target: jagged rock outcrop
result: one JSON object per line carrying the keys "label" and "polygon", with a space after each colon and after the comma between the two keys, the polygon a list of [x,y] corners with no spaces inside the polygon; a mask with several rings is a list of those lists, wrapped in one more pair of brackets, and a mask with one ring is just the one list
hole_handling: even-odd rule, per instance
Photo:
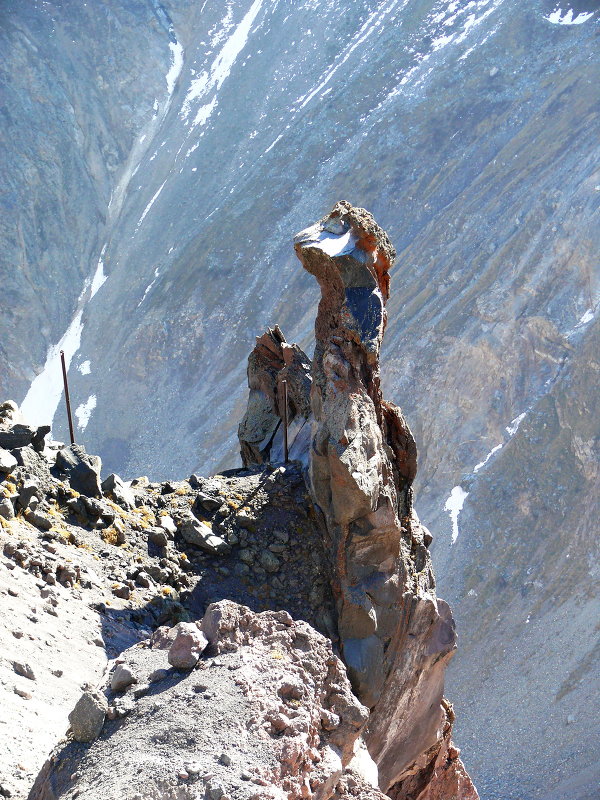
{"label": "jagged rock outcrop", "polygon": [[[30,795],[30,800],[52,800],[79,795],[91,800],[132,800],[141,798],[237,800],[343,799],[357,796],[344,786],[367,785],[354,754],[369,712],[353,694],[342,662],[334,655],[330,641],[301,621],[294,621],[286,611],[255,613],[228,600],[210,606],[198,627],[210,644],[192,671],[171,668],[169,654],[176,644],[170,636],[157,636],[121,654],[119,663],[126,663],[137,682],[115,693],[108,674],[101,693],[109,714],[101,734],[88,748],[72,741],[59,746],[42,771]],[[337,791],[346,766],[353,767]],[[382,796],[374,789],[372,797]]]}
{"label": "jagged rock outcrop", "polygon": [[[393,246],[368,212],[340,202],[329,216],[296,237],[296,250],[305,268],[319,280],[322,296],[316,323],[316,349],[313,363],[275,327],[259,338],[249,361],[250,402],[239,432],[245,469],[229,474],[153,485],[146,477],[125,483],[114,475],[100,484],[100,463],[80,448],[14,446],[0,479],[5,513],[0,520],[6,571],[20,570],[45,584],[73,592],[105,614],[109,605],[130,625],[143,623],[143,631],[169,620],[179,625],[160,628],[145,645],[119,655],[100,692],[89,685],[70,713],[73,742],[60,745],[36,781],[31,800],[66,797],[173,798],[316,800],[390,797],[397,800],[476,800],[477,794],[451,740],[454,713],[443,697],[444,670],[455,648],[454,622],[448,605],[437,597],[428,549],[431,538],[412,508],[412,484],[416,471],[416,443],[399,408],[381,398],[378,357],[385,326]],[[305,455],[313,500],[307,494],[302,464],[270,467],[281,431],[281,380],[288,382],[289,420],[297,429],[295,455]],[[84,556],[59,559],[66,542],[82,547]],[[11,406],[7,431],[24,425]],[[92,474],[92,486],[81,485],[81,464]],[[17,674],[41,673],[37,660]],[[100,578],[93,573],[87,553],[99,562]],[[20,686],[18,697],[31,699],[31,692]]]}
{"label": "jagged rock outcrop", "polygon": [[34,427],[30,426],[23,417],[15,401],[6,401],[0,404],[0,448],[8,450],[25,447],[31,445],[38,453],[44,449],[44,438],[50,431],[50,425],[45,425]]}
{"label": "jagged rock outcrop", "polygon": [[[448,605],[435,595],[435,583],[427,546],[432,539],[412,509],[411,485],[416,473],[416,445],[400,409],[382,399],[379,374],[379,354],[386,323],[385,304],[389,295],[389,270],[396,256],[393,246],[368,212],[341,201],[326,218],[295,236],[295,249],[305,269],[317,278],[322,292],[315,326],[316,344],[312,372],[311,403],[315,421],[310,458],[310,480],[314,501],[323,513],[329,540],[333,592],[336,600],[342,654],[358,698],[372,709],[365,741],[379,768],[379,787],[395,797],[436,797],[435,782],[452,783],[454,772],[465,776],[456,779],[457,790],[452,796],[470,798],[478,796],[458,760],[441,755],[449,741],[451,721],[443,700],[444,671],[456,645],[453,619]],[[438,760],[444,763],[443,777]]]}
{"label": "jagged rock outcrop", "polygon": [[284,399],[283,380],[287,382],[288,404],[288,431],[290,457],[300,460],[305,459],[309,437],[309,427],[306,423],[310,416],[310,405],[311,367],[310,360],[297,344],[288,344],[278,326],[257,337],[255,346],[249,357],[247,370],[249,394],[247,411],[238,429],[241,455],[244,466],[260,464],[271,461],[283,460],[283,448],[282,424]]}

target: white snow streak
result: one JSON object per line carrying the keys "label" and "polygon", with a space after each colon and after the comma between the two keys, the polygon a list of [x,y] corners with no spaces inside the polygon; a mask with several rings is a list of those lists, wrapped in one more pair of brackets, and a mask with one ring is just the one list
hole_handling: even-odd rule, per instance
{"label": "white snow streak", "polygon": [[90,360],[86,360],[81,363],[77,368],[81,375],[87,375],[91,373],[91,364]]}
{"label": "white snow streak", "polygon": [[493,448],[487,455],[484,460],[476,465],[473,470],[473,473],[477,473],[480,469],[484,467],[497,451],[498,451],[502,448],[504,443],[500,443]]}
{"label": "white snow streak", "polygon": [[166,76],[167,90],[168,90],[169,98],[173,93],[177,79],[181,72],[183,64],[183,47],[179,42],[175,41],[176,42],[170,42],[169,45],[172,55],[172,64]]}
{"label": "white snow streak", "polygon": [[456,542],[459,534],[458,517],[463,507],[465,499],[468,497],[468,493],[460,486],[455,486],[452,490],[450,495],[445,503],[444,510],[449,512],[452,523],[452,545]]}
{"label": "white snow streak", "polygon": [[102,250],[95,273],[91,282],[91,286],[90,299],[93,298],[98,291],[106,281],[107,277],[104,272],[104,267],[103,256],[106,248],[106,244]]}
{"label": "white snow streak", "polygon": [[283,134],[279,134],[273,142],[266,149],[263,155],[265,155],[272,150],[279,141],[283,138]]}
{"label": "white snow streak", "polygon": [[143,296],[137,306],[139,308],[152,288],[154,286],[159,275],[159,268],[156,268],[154,272],[154,278],[151,282],[146,288]]}
{"label": "white snow streak", "polygon": [[78,422],[77,423],[78,428],[82,431],[86,428],[89,422],[92,412],[96,408],[97,402],[96,395],[92,394],[85,403],[79,405],[75,411]]}
{"label": "white snow streak", "polygon": [[79,347],[83,328],[82,319],[83,310],[79,310],[75,316],[64,335],[56,345],[50,346],[43,370],[33,381],[21,406],[21,410],[26,419],[34,426],[52,423],[55,414],[62,395],[63,385],[60,357],[60,350],[64,351],[67,370],[75,353]]}
{"label": "white snow streak", "polygon": [[[382,3],[376,10],[371,13],[341,57],[329,70],[314,89],[299,99],[296,103],[300,109],[304,108],[311,100],[325,88],[338,70],[350,57],[356,48],[360,46],[382,23],[385,17],[397,4],[397,0],[392,0],[392,2]],[[406,5],[405,1],[402,5]]]}
{"label": "white snow streak", "polygon": [[569,9],[563,14],[560,7],[551,14],[545,17],[546,20],[554,24],[567,25],[578,25],[583,23],[590,19],[594,14],[594,12],[581,12],[575,18],[573,9]]}
{"label": "white snow streak", "polygon": [[[201,75],[192,81],[181,110],[180,115],[181,119],[187,120],[191,110],[191,104],[196,100],[207,95],[213,91],[218,91],[228,76],[238,56],[245,46],[253,23],[261,8],[263,0],[255,0],[246,14],[227,39],[211,66],[209,72],[203,71]],[[216,105],[216,96],[211,102],[204,105],[192,123],[193,127],[197,125],[204,125],[210,116]]]}
{"label": "white snow streak", "polygon": [[140,227],[151,208],[154,203],[160,194],[163,188],[166,183],[166,179],[151,199],[144,210],[136,226],[136,231]]}
{"label": "white snow streak", "polygon": [[[443,509],[449,512],[452,523],[452,544],[454,544],[458,536],[459,531],[458,524],[458,517],[460,512],[469,493],[459,486],[455,486],[452,490]],[[502,442],[495,446],[486,456],[483,461],[479,462],[473,469],[473,474],[478,473],[493,457],[498,452],[503,448],[506,442]],[[527,411],[515,417],[505,429],[510,440],[516,433],[521,423],[526,416]]]}

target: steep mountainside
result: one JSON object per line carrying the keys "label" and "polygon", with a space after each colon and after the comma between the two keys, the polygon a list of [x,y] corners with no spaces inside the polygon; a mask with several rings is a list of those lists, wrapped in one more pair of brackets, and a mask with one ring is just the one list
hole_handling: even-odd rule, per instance
{"label": "steep mountainside", "polygon": [[[78,3],[6,0],[0,9],[2,119],[0,397],[15,396],[35,423],[49,422],[60,399],[57,343],[67,354],[80,439],[112,469],[131,475],[150,470],[155,480],[237,464],[235,430],[245,404],[243,372],[254,336],[275,322],[311,355],[316,289],[289,249],[290,234],[344,197],[373,211],[398,250],[383,358],[384,394],[402,405],[419,443],[418,510],[432,526],[440,594],[454,603],[462,645],[449,692],[462,709],[457,738],[484,798],[592,796],[598,755],[586,706],[599,659],[590,607],[597,598],[594,546],[598,469],[596,312],[600,290],[598,208],[600,204],[597,14],[596,0],[578,0],[560,8],[547,0],[422,0],[266,0]],[[547,758],[547,741],[566,770],[562,775]],[[66,438],[62,409],[54,422],[54,436]]]}

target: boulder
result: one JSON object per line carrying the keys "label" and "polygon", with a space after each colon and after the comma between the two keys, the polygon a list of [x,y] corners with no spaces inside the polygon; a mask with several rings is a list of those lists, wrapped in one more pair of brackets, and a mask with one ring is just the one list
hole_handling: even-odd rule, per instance
{"label": "boulder", "polygon": [[99,497],[103,495],[100,482],[101,460],[99,456],[89,455],[81,445],[73,444],[60,450],[57,455],[55,468],[59,475],[67,479],[74,490],[89,497]]}
{"label": "boulder", "polygon": [[36,430],[28,425],[19,423],[14,425],[0,425],[0,448],[11,450],[13,449],[31,445],[33,439],[36,434]]}
{"label": "boulder", "polygon": [[16,412],[13,410],[0,412],[0,447],[9,450],[29,446],[33,447],[35,451],[42,452],[45,445],[44,438],[50,431],[50,426],[46,425],[37,427],[32,427],[25,422],[17,408]]}
{"label": "boulder", "polygon": [[11,472],[18,464],[17,459],[7,450],[0,447],[0,473],[7,474]]}
{"label": "boulder", "polygon": [[159,521],[159,525],[171,538],[177,531],[177,527],[172,517],[168,515],[160,517]]}
{"label": "boulder", "polygon": [[148,540],[157,546],[161,547],[165,547],[168,542],[168,536],[166,530],[161,527],[153,527],[148,530]]}
{"label": "boulder", "polygon": [[5,519],[9,520],[13,519],[15,515],[14,510],[13,504],[9,498],[5,498],[0,501],[0,515]]}
{"label": "boulder", "polygon": [[20,414],[19,408],[16,402],[11,400],[0,402],[0,425],[8,426],[11,423],[19,422],[23,421]]}
{"label": "boulder", "polygon": [[24,516],[27,521],[39,529],[45,531],[49,531],[52,527],[52,521],[47,517],[36,510],[29,508],[24,511]]}
{"label": "boulder", "polygon": [[92,742],[100,735],[108,709],[108,702],[103,693],[92,689],[86,689],[69,715],[69,720],[74,740],[80,742]]}
{"label": "boulder", "polygon": [[209,511],[209,512],[217,510],[223,505],[223,500],[200,491],[197,495],[194,501],[193,508],[201,513],[204,511]]}
{"label": "boulder", "polygon": [[171,665],[177,669],[189,670],[193,668],[197,663],[202,653],[208,644],[208,640],[195,623],[188,623],[182,622],[175,626],[176,634],[168,652],[168,660]]}
{"label": "boulder", "polygon": [[22,509],[28,508],[31,504],[33,499],[41,500],[43,493],[38,484],[34,481],[30,479],[26,479],[19,491],[18,498],[18,503]]}
{"label": "boulder", "polygon": [[122,480],[117,474],[113,473],[102,482],[101,487],[103,493],[110,495],[115,503],[128,510],[135,508],[135,494]]}
{"label": "boulder", "polygon": [[212,529],[206,524],[200,521],[190,514],[189,516],[184,516],[180,522],[178,530],[183,539],[190,544],[197,546],[205,551],[214,555],[221,555],[230,552],[231,547],[225,540],[213,533]]}
{"label": "boulder", "polygon": [[125,690],[134,683],[137,683],[137,679],[129,665],[122,663],[117,665],[111,677],[110,684],[112,691],[117,692],[121,692]]}

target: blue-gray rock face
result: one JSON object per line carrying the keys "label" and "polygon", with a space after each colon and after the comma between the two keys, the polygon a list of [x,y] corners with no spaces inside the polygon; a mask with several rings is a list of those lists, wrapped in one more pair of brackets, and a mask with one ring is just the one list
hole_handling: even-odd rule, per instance
{"label": "blue-gray rock face", "polygon": [[[0,269],[0,396],[23,400],[33,425],[45,424],[61,396],[57,350],[44,373],[49,348],[60,343],[68,356],[78,438],[113,472],[169,477],[228,466],[237,460],[235,433],[245,405],[244,368],[254,336],[274,321],[310,355],[317,290],[289,250],[290,235],[343,197],[372,210],[399,250],[383,356],[384,393],[403,406],[420,447],[419,511],[432,527],[440,593],[453,604],[462,640],[448,690],[460,711],[458,736],[468,768],[486,798],[582,796],[597,778],[587,687],[598,661],[591,609],[598,596],[593,498],[598,496],[596,388],[600,177],[597,173],[598,14],[595,3],[501,0],[414,3],[372,0],[193,2],[9,2],[0,9],[2,103]],[[62,408],[54,421],[54,435],[67,439]],[[547,761],[549,750],[566,764],[564,776]]]}

